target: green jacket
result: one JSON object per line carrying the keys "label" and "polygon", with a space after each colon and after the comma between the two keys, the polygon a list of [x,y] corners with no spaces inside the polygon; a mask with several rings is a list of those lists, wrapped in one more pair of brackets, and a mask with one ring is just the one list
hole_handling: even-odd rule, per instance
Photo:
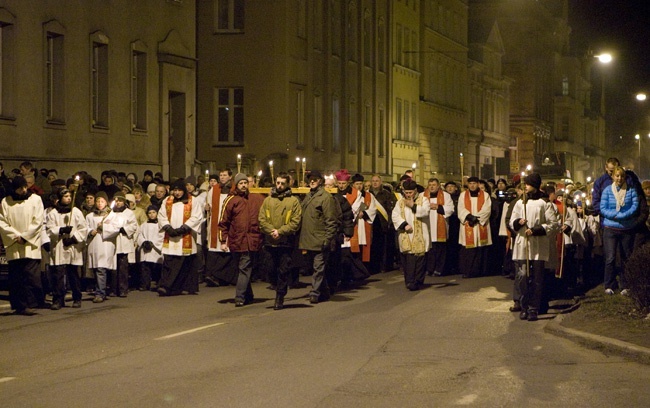
{"label": "green jacket", "polygon": [[299,242],[299,248],[303,250],[321,251],[325,248],[329,248],[331,241],[335,238],[341,219],[341,211],[340,207],[332,195],[320,186],[315,192],[310,192],[305,198],[302,203],[302,225]]}
{"label": "green jacket", "polygon": [[[274,187],[270,195],[265,198],[260,209],[258,217],[260,228],[265,237],[265,245],[276,246],[284,246],[293,247],[295,236],[300,228],[302,209],[299,201],[296,197],[291,195],[291,189],[282,194],[277,194]],[[271,235],[272,229],[277,229],[279,233],[279,239],[274,239]]]}

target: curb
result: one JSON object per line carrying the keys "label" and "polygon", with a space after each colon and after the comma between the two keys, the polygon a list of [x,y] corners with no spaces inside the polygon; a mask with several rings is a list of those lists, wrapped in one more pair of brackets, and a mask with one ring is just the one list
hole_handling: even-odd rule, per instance
{"label": "curb", "polygon": [[566,338],[587,347],[601,352],[606,355],[617,355],[634,361],[640,363],[650,365],[650,349],[626,342],[565,327],[561,325],[565,315],[558,315],[548,323],[544,328],[545,332]]}

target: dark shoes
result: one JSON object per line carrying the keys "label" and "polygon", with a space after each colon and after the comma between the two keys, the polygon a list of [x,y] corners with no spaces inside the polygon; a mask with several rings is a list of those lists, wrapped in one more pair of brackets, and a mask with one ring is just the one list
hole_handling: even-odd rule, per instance
{"label": "dark shoes", "polygon": [[538,314],[537,310],[531,309],[530,309],[526,311],[521,311],[519,316],[521,320],[533,321],[537,321],[538,319]]}
{"label": "dark shoes", "polygon": [[17,310],[15,313],[19,315],[29,316],[33,316],[37,314],[36,310],[29,308],[25,308],[27,309]]}
{"label": "dark shoes", "polygon": [[168,294],[168,290],[163,287],[159,287],[157,288],[157,292],[161,297],[163,296],[167,296]]}
{"label": "dark shoes", "polygon": [[79,300],[75,300],[77,301],[73,301],[72,308],[81,308],[81,301]]}
{"label": "dark shoes", "polygon": [[220,285],[217,280],[213,279],[212,277],[206,276],[205,278],[205,282],[207,287],[219,287]]}
{"label": "dark shoes", "polygon": [[319,303],[319,299],[317,295],[310,295],[309,298],[309,302],[312,304],[317,304]]}
{"label": "dark shoes", "polygon": [[521,304],[517,301],[515,301],[513,307],[512,305],[509,309],[510,312],[518,312],[522,311]]}
{"label": "dark shoes", "polygon": [[523,309],[520,313],[519,318],[522,320],[527,320],[528,318],[528,311],[524,310]]}
{"label": "dark shoes", "polygon": [[235,302],[235,307],[243,307],[245,305],[245,301],[240,299],[236,299]]}
{"label": "dark shoes", "polygon": [[52,310],[59,310],[63,307],[62,306],[60,303],[56,302],[52,304],[50,308]]}
{"label": "dark shoes", "polygon": [[283,309],[284,299],[284,297],[280,295],[277,295],[275,301],[273,309],[275,310],[279,310]]}

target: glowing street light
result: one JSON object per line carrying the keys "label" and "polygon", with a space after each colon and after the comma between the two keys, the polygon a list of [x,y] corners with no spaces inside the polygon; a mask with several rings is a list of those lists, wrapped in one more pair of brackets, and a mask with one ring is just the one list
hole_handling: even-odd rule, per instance
{"label": "glowing street light", "polygon": [[647,95],[644,93],[639,93],[635,96],[638,101],[645,101],[647,99]]}
{"label": "glowing street light", "polygon": [[604,53],[599,55],[593,56],[599,60],[599,62],[606,64],[610,63],[613,59],[612,55],[608,53]]}

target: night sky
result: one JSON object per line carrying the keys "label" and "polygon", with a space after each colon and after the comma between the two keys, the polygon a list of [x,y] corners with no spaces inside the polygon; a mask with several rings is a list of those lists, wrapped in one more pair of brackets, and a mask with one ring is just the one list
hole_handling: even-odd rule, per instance
{"label": "night sky", "polygon": [[650,131],[650,99],[643,103],[636,102],[635,95],[639,92],[646,92],[650,97],[650,0],[569,0],[569,23],[572,29],[571,41],[572,55],[584,55],[585,50],[591,48],[595,54],[602,52],[610,52],[616,59],[607,67],[594,66],[594,91],[597,92],[600,73],[605,75],[606,101],[607,112],[606,116],[608,141],[609,147],[615,150],[635,147],[634,134]]}

